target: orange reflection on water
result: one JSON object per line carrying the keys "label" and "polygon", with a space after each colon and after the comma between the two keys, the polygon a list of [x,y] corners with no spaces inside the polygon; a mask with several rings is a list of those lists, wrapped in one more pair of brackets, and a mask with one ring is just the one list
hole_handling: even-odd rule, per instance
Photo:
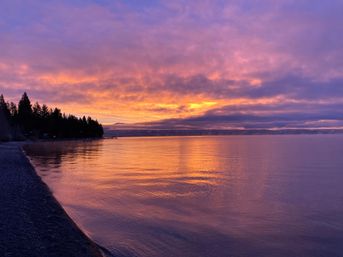
{"label": "orange reflection on water", "polygon": [[[342,196],[340,171],[343,167],[343,162],[339,162],[343,146],[343,137],[335,136],[234,136],[212,137],[121,138],[116,140],[85,141],[36,144],[27,149],[39,173],[71,216],[96,240],[111,249],[121,249],[124,256],[128,252],[134,256],[159,257],[187,256],[196,257],[227,257],[228,251],[237,257],[250,256],[260,252],[264,256],[274,253],[278,256],[302,256],[311,257],[306,247],[320,251],[324,249],[332,249],[330,243],[320,242],[312,231],[327,232],[326,220],[317,221],[322,212],[336,213],[337,203]],[[328,237],[338,242],[339,236],[332,228]]]}

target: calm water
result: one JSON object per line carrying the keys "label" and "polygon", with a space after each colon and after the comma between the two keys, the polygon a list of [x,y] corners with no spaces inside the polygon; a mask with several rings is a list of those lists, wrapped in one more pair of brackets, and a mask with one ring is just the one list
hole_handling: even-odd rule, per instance
{"label": "calm water", "polygon": [[337,257],[343,257],[343,136],[335,135],[292,136],[252,136],[131,138],[85,142],[67,142],[36,144],[27,149],[40,175],[70,215],[93,239],[113,252],[124,256],[165,257]]}

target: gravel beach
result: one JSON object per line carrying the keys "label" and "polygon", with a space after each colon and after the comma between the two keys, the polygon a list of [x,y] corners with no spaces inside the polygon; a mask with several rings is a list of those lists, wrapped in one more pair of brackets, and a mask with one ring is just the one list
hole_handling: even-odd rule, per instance
{"label": "gravel beach", "polygon": [[43,183],[22,151],[20,145],[13,143],[0,144],[0,204],[1,208],[0,213],[0,257],[98,257],[102,256],[99,249],[76,225],[69,217],[58,202],[55,200],[47,186]]}

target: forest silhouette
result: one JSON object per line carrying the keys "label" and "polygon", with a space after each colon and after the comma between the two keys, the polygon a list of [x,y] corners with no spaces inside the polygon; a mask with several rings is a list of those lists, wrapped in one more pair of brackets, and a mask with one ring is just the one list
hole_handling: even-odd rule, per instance
{"label": "forest silhouette", "polygon": [[25,92],[17,105],[12,102],[6,102],[4,96],[0,94],[0,112],[4,120],[1,126],[5,126],[9,127],[9,138],[17,140],[20,139],[35,138],[46,139],[91,138],[98,138],[102,137],[104,132],[101,124],[96,120],[94,120],[90,117],[85,117],[79,118],[73,115],[67,115],[61,112],[61,110],[57,108],[49,108],[46,104],[41,105],[37,102],[32,105],[32,104],[26,92]]}

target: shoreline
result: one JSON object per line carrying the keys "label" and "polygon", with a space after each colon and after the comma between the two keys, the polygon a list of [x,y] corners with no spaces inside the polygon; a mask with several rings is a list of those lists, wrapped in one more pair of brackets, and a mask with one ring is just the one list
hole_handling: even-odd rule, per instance
{"label": "shoreline", "polygon": [[192,129],[187,130],[183,129],[147,129],[125,130],[120,129],[116,130],[106,129],[104,136],[106,138],[137,137],[153,137],[176,136],[242,136],[265,135],[314,135],[339,134],[343,134],[343,129],[337,129],[335,128],[331,129],[280,129],[276,130],[268,129]]}
{"label": "shoreline", "polygon": [[87,236],[68,215],[59,202],[57,201],[48,187],[38,175],[22,148],[23,143],[9,142],[11,143],[0,143],[0,205],[2,206],[0,214],[0,256],[9,257],[59,257],[63,256],[70,257],[102,257],[109,254],[103,247],[99,246],[89,238]]}

